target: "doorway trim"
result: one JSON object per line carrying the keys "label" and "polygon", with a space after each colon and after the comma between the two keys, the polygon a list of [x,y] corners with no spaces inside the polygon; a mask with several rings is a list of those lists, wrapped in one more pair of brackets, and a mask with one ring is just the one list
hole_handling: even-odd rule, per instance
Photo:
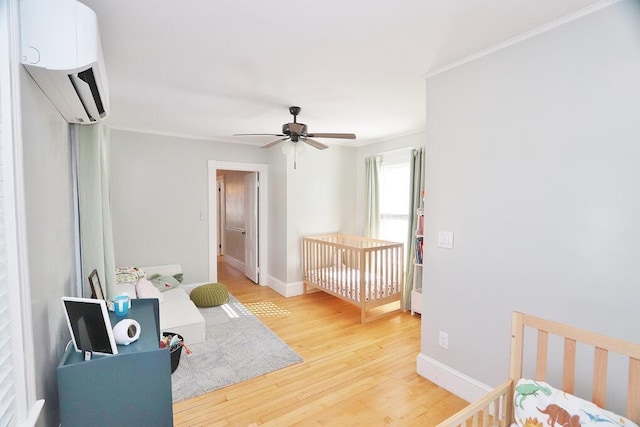
{"label": "doorway trim", "polygon": [[223,255],[225,250],[225,246],[224,235],[222,231],[225,227],[225,217],[221,213],[222,209],[220,208],[225,205],[225,180],[223,175],[220,180],[216,175],[216,201],[217,205],[216,209],[217,219],[216,223],[217,231],[216,252],[217,256]]}
{"label": "doorway trim", "polygon": [[267,268],[268,264],[267,250],[268,246],[267,236],[268,212],[268,164],[233,162],[229,162],[213,160],[209,160],[208,165],[209,241],[209,279],[212,283],[217,281],[217,234],[218,236],[217,223],[218,210],[217,201],[217,170],[227,170],[251,172],[258,172],[260,189],[258,200],[259,218],[258,222],[259,230],[258,234],[259,238],[259,246],[258,250],[260,274],[259,275],[259,284],[263,286],[267,285],[266,280],[268,276]]}

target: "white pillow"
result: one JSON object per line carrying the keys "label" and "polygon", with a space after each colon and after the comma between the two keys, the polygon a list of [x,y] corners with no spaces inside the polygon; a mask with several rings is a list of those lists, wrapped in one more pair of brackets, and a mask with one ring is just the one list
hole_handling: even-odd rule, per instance
{"label": "white pillow", "polygon": [[520,379],[516,384],[514,396],[514,413],[516,423],[520,426],[552,426],[556,425],[570,427],[596,427],[613,426],[638,427],[635,423],[621,416],[601,408],[593,403],[557,389],[544,382],[525,379]]}
{"label": "white pillow", "polygon": [[137,283],[138,279],[142,277],[145,277],[145,273],[140,268],[136,267],[117,267],[116,270],[116,284],[125,283],[133,283],[133,284]]}
{"label": "white pillow", "polygon": [[148,279],[144,278],[140,278],[136,285],[136,291],[138,298],[157,298],[161,304],[164,300],[164,296],[160,292]]}

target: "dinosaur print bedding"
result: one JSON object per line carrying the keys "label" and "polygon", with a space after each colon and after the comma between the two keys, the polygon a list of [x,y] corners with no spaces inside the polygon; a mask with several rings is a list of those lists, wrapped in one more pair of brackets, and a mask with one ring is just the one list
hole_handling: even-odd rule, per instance
{"label": "dinosaur print bedding", "polygon": [[590,402],[557,389],[544,382],[527,379],[520,379],[516,384],[514,396],[515,426],[526,427],[584,427],[591,426],[605,427],[609,426],[632,427],[639,427],[634,423],[626,418],[603,409]]}

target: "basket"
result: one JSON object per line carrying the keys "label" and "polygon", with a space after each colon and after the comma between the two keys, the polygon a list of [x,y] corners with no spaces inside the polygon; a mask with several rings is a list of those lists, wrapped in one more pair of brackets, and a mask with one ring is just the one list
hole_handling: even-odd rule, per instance
{"label": "basket", "polygon": [[[170,351],[171,367],[171,373],[174,373],[178,367],[180,359],[182,352],[182,344],[176,348]],[[175,335],[179,337],[180,341],[183,342],[183,338],[181,335],[170,332],[163,332],[163,337],[171,337]]]}

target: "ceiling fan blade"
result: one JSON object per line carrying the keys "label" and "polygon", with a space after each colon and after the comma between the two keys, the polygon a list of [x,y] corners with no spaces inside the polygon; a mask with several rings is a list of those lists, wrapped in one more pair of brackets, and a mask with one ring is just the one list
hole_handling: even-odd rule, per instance
{"label": "ceiling fan blade", "polygon": [[320,150],[326,149],[330,147],[329,146],[309,138],[304,137],[303,139],[301,136],[300,140]]}
{"label": "ceiling fan blade", "polygon": [[315,133],[311,134],[311,133],[306,135],[309,137],[324,138],[329,138],[350,139],[356,139],[356,135],[352,133]]}
{"label": "ceiling fan blade", "polygon": [[287,135],[281,134],[265,134],[261,133],[259,134],[233,134],[233,136],[285,136]]}
{"label": "ceiling fan blade", "polygon": [[288,137],[284,138],[280,138],[272,142],[261,147],[263,149],[267,149],[278,144],[283,141],[287,140],[291,137]]}

